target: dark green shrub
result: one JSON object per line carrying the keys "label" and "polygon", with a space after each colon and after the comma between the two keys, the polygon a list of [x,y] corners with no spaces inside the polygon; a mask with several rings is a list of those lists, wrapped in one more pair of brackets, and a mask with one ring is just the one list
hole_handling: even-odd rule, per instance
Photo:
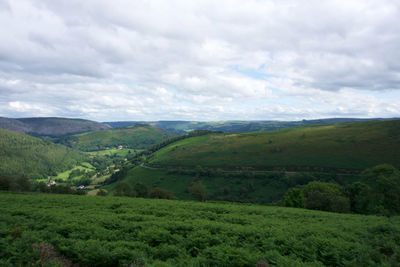
{"label": "dark green shrub", "polygon": [[0,179],[0,190],[2,190],[7,191],[11,189],[12,179],[8,177],[1,176]]}
{"label": "dark green shrub", "polygon": [[98,196],[107,196],[108,193],[106,193],[108,192],[102,189],[99,189],[96,194]]}
{"label": "dark green shrub", "polygon": [[136,193],[127,182],[122,181],[117,183],[115,189],[115,196],[124,196],[135,197],[136,195]]}
{"label": "dark green shrub", "polygon": [[391,165],[387,164],[382,164],[366,170],[361,175],[362,180],[365,184],[369,185],[369,190],[364,190],[358,194],[359,198],[368,198],[370,202],[368,205],[373,212],[374,213],[386,214],[387,215],[400,214],[400,171]]}
{"label": "dark green shrub", "polygon": [[206,200],[207,196],[207,192],[205,187],[201,181],[200,181],[192,183],[192,184],[188,189],[189,194],[194,198],[198,200],[203,202]]}
{"label": "dark green shrub", "polygon": [[284,196],[284,200],[285,206],[305,208],[309,209],[318,210],[338,212],[350,212],[350,202],[348,198],[345,193],[344,188],[337,184],[332,183],[318,182],[311,182],[304,186],[300,186],[293,188],[289,189]]}
{"label": "dark green shrub", "polygon": [[165,199],[173,199],[175,198],[172,192],[168,190],[161,188],[158,187],[151,191],[150,190],[149,196],[150,198]]}
{"label": "dark green shrub", "polygon": [[140,182],[139,182],[134,185],[133,190],[136,192],[136,196],[139,197],[147,197],[149,192],[148,193],[148,189],[146,185]]}

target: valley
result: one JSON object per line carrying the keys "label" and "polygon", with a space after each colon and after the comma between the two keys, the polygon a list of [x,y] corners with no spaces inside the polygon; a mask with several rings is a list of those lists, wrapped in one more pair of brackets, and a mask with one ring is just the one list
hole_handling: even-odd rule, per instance
{"label": "valley", "polygon": [[142,123],[130,126],[39,138],[29,135],[1,129],[0,202],[10,204],[1,208],[0,223],[4,232],[0,241],[0,264],[32,264],[32,259],[46,265],[50,259],[43,258],[43,248],[55,256],[51,260],[57,264],[109,265],[140,264],[144,266],[222,265],[227,263],[231,266],[304,266],[393,265],[399,257],[398,226],[400,182],[400,120],[370,120],[298,125],[274,130],[241,132],[204,129],[181,134]]}

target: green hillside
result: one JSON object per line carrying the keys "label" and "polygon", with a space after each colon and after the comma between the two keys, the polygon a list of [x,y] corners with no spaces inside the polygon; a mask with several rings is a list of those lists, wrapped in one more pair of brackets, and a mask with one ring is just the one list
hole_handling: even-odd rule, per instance
{"label": "green hillside", "polygon": [[174,143],[156,152],[149,161],[149,165],[165,167],[170,166],[176,166],[193,167],[198,165],[202,166],[227,168],[244,167],[253,167],[257,169],[268,169],[280,167],[290,170],[326,170],[331,168],[338,169],[348,169],[361,170],[382,163],[389,163],[397,167],[400,167],[400,120],[387,121],[356,122],[330,125],[325,126],[301,127],[265,132],[255,132],[231,134],[213,134],[189,138]]}
{"label": "green hillside", "polygon": [[64,195],[18,194],[10,194],[0,193],[0,266],[70,266],[75,263],[85,266],[285,266],[398,266],[400,255],[400,224],[399,217],[369,216],[342,214],[288,208],[247,205],[125,198],[113,197],[96,197]]}
{"label": "green hillside", "polygon": [[145,124],[140,124],[123,128],[84,133],[66,137],[60,140],[60,143],[82,151],[92,151],[103,150],[117,147],[121,145],[125,147],[139,149],[147,148],[168,138],[175,135],[174,134]]}
{"label": "green hillside", "polygon": [[78,163],[84,160],[86,156],[78,152],[66,147],[48,142],[38,138],[32,137],[28,135],[0,129],[0,175],[9,176],[19,176],[24,175],[33,178],[40,178],[47,177],[47,175],[54,175],[58,172],[67,170]]}

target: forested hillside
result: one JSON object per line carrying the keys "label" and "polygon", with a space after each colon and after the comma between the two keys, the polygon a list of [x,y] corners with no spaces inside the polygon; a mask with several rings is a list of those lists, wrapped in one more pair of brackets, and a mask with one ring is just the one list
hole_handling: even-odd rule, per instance
{"label": "forested hillside", "polygon": [[144,124],[140,124],[123,128],[85,133],[66,137],[60,140],[59,142],[70,147],[83,151],[91,151],[102,150],[122,146],[130,148],[141,149],[147,148],[164,140],[175,135],[170,132]]}
{"label": "forested hillside", "polygon": [[63,171],[68,169],[87,158],[83,154],[66,147],[24,134],[1,129],[0,130],[0,175],[9,176],[26,176],[30,178],[40,178],[47,177],[47,175],[56,175],[57,172]]}

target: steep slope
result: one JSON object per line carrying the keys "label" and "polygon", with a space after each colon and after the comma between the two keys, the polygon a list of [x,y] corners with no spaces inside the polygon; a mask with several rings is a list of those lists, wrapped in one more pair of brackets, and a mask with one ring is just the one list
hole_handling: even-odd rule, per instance
{"label": "steep slope", "polygon": [[172,144],[160,150],[154,154],[149,163],[153,165],[164,166],[186,166],[233,167],[253,167],[257,169],[264,169],[282,167],[294,170],[299,169],[316,168],[320,169],[329,168],[340,168],[361,170],[382,163],[389,163],[398,167],[400,163],[400,120],[387,121],[357,122],[312,127],[295,128],[266,132],[256,132],[233,134],[215,134],[189,138]]}
{"label": "steep slope", "polygon": [[109,129],[112,128],[108,125],[93,121],[80,119],[61,118],[47,117],[49,118],[42,117],[44,118],[22,118],[18,119],[4,118],[0,118],[0,128],[18,132],[25,133],[37,136],[59,136],[69,134]]}
{"label": "steep slope", "polygon": [[82,154],[69,148],[51,143],[25,134],[13,132],[8,130],[0,129],[0,175],[9,176],[19,176],[24,175],[33,178],[45,177],[48,175],[53,175],[57,172],[69,169],[74,165],[84,160],[85,156]]}
{"label": "steep slope", "polygon": [[63,138],[60,142],[70,147],[84,151],[93,151],[106,149],[120,146],[120,145],[131,148],[142,149],[147,148],[168,138],[175,135],[173,133],[144,124],[138,124],[135,126],[131,126],[123,128],[99,131],[74,135]]}

